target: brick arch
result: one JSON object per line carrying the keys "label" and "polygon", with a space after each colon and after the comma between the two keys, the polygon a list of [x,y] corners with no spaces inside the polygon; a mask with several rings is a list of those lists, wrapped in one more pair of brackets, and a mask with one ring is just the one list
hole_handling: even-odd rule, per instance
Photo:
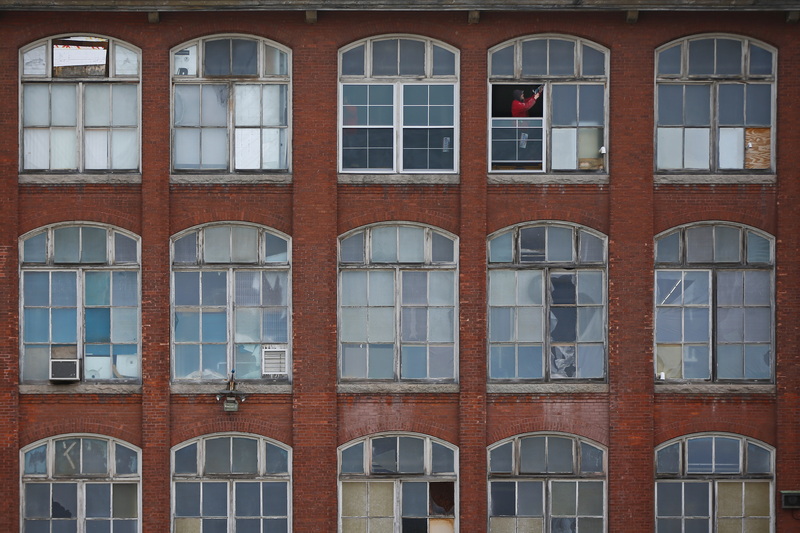
{"label": "brick arch", "polygon": [[136,431],[129,429],[134,425],[120,424],[108,424],[97,418],[88,418],[86,419],[75,419],[52,422],[38,425],[27,425],[20,431],[19,442],[21,448],[42,439],[68,434],[95,434],[118,439],[140,447],[142,435],[140,431]]}
{"label": "brick arch", "polygon": [[753,424],[736,416],[697,417],[692,417],[659,427],[654,433],[654,449],[664,443],[675,438],[701,433],[728,433],[759,440],[774,447],[775,443],[772,435],[766,435],[754,430]]}
{"label": "brick arch", "polygon": [[[123,212],[123,210],[111,209],[105,206],[88,206],[78,207],[55,206],[51,209],[44,208],[35,213],[28,211],[28,215],[20,220],[19,231],[20,235],[56,224],[67,224],[71,222],[75,222],[114,226],[131,232],[137,235],[142,235],[138,213]],[[86,217],[89,212],[92,217]]]}
{"label": "brick arch", "polygon": [[361,438],[365,438],[378,433],[389,432],[407,432],[416,433],[439,439],[457,447],[459,443],[449,438],[453,431],[452,428],[434,421],[420,420],[416,418],[408,420],[398,421],[387,421],[381,417],[380,419],[368,420],[360,424],[349,426],[340,436],[339,441],[339,445]]}
{"label": "brick arch", "polygon": [[453,217],[443,213],[427,210],[421,206],[417,206],[412,209],[401,209],[394,203],[387,206],[386,210],[382,213],[364,212],[340,219],[339,224],[339,235],[343,234],[360,227],[386,222],[413,222],[445,230],[458,236],[459,228],[458,221]]}
{"label": "brick arch", "polygon": [[527,433],[550,433],[555,432],[562,433],[591,440],[608,447],[608,428],[593,424],[586,424],[580,421],[564,420],[565,417],[555,418],[551,417],[550,422],[545,425],[543,418],[523,419],[515,423],[506,425],[501,429],[497,429],[487,434],[487,447],[506,439]]}
{"label": "brick arch", "polygon": [[770,234],[774,234],[767,225],[762,217],[751,211],[733,211],[729,209],[723,210],[715,209],[709,205],[709,208],[699,213],[695,210],[682,211],[678,210],[670,213],[669,220],[665,220],[658,224],[654,229],[654,235],[658,234],[676,227],[687,225],[712,222],[729,223],[740,225],[747,225]]}
{"label": "brick arch", "polygon": [[262,197],[249,194],[249,198],[243,198],[241,203],[235,199],[221,203],[217,198],[210,202],[206,196],[196,204],[190,201],[185,202],[183,206],[177,206],[171,211],[170,232],[173,235],[194,226],[211,223],[227,221],[232,222],[244,222],[272,228],[291,235],[291,210],[279,199],[274,199],[274,203],[267,201]]}
{"label": "brick arch", "polygon": [[215,433],[248,433],[276,440],[288,446],[292,445],[291,434],[285,430],[285,425],[267,420],[248,418],[233,418],[226,415],[205,419],[194,424],[183,424],[171,434],[171,447],[190,440]]}

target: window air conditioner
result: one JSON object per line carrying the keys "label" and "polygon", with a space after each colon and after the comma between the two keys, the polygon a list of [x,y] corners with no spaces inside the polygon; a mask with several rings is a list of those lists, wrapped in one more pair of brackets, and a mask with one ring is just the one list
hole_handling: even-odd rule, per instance
{"label": "window air conditioner", "polygon": [[287,351],[286,345],[276,345],[266,344],[262,346],[262,375],[265,377],[278,377],[287,375],[287,363],[286,359]]}
{"label": "window air conditioner", "polygon": [[50,359],[50,381],[77,381],[80,379],[79,374],[79,359]]}

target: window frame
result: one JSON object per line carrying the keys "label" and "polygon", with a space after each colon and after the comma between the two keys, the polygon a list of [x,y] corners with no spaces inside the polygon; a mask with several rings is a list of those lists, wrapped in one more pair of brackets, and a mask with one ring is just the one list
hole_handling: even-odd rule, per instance
{"label": "window frame", "polygon": [[[761,230],[743,224],[721,221],[706,221],[674,227],[656,235],[654,239],[654,269],[653,318],[654,322],[653,343],[654,376],[657,384],[679,383],[688,384],[773,384],[775,377],[776,356],[775,352],[776,330],[775,314],[776,304],[775,237]],[[700,343],[681,340],[681,378],[662,377],[659,368],[659,344],[676,344],[672,342],[658,342],[659,309],[692,309],[686,305],[659,304],[658,279],[661,272],[679,272],[684,277],[686,272],[708,272],[708,340],[709,378],[683,378],[685,358],[683,347]],[[717,322],[720,309],[730,309],[764,308],[764,304],[752,305],[719,305],[718,300],[718,277],[721,272],[765,272],[769,274],[770,283],[769,306],[770,330],[769,341],[745,341],[743,337],[741,342],[719,342],[719,326]],[[769,376],[765,378],[745,378],[735,378],[718,378],[719,352],[720,345],[741,345],[743,350],[747,344],[769,345]],[[690,231],[710,227],[712,242],[709,254],[716,254],[715,247],[717,228],[739,231],[738,244],[739,261],[717,261],[712,257],[712,261],[689,261],[687,254],[688,249],[686,233]],[[767,261],[748,261],[748,238],[750,234],[765,241],[769,247]],[[659,241],[676,235],[678,240],[678,261],[658,261]],[[746,355],[742,351],[742,364],[746,364]]]}
{"label": "window frame", "polygon": [[[106,518],[104,517],[87,517],[85,490],[87,486],[103,484],[114,485],[135,484],[137,501],[136,532],[142,530],[142,452],[141,448],[123,440],[99,434],[75,433],[55,435],[33,442],[20,448],[19,453],[20,493],[20,531],[24,531],[26,504],[26,484],[76,484],[77,531],[81,533],[85,530],[87,518]],[[60,475],[55,473],[55,453],[56,441],[79,439],[79,457],[82,456],[83,439],[104,441],[106,445],[106,473],[81,473]],[[45,473],[25,474],[25,455],[36,450],[45,445]],[[137,473],[117,473],[116,454],[119,445],[135,453]],[[49,520],[56,518],[51,516]]]}
{"label": "window frame", "polygon": [[[487,238],[487,274],[486,278],[487,296],[486,302],[487,318],[486,350],[487,356],[487,378],[490,384],[504,384],[525,383],[548,384],[606,383],[608,371],[608,237],[602,233],[586,226],[563,221],[542,220],[522,223],[493,232]],[[541,272],[542,301],[538,306],[542,311],[542,339],[537,343],[541,345],[541,377],[521,377],[517,376],[506,378],[492,376],[492,308],[509,308],[513,310],[512,316],[519,316],[519,311],[524,308],[521,304],[492,306],[492,272],[510,272],[516,275],[521,272]],[[552,341],[551,336],[552,309],[562,306],[552,302],[551,278],[553,274],[575,274],[575,280],[579,283],[579,273],[599,272],[602,276],[600,287],[602,304],[575,301],[576,316],[581,308],[597,308],[601,309],[603,359],[601,376],[581,377],[573,376],[553,377],[553,348],[568,341]],[[544,253],[549,253],[550,229],[571,231],[571,247],[572,261],[561,261],[545,259],[537,261],[522,261],[521,232],[542,227],[547,245]],[[581,260],[581,248],[584,235],[592,239],[597,239],[602,247],[602,260]],[[492,260],[492,241],[511,235],[511,261]],[[515,334],[515,323],[510,323],[512,340],[499,340],[497,346],[512,346],[517,351],[521,344],[536,344],[537,341],[520,340]],[[581,344],[598,345],[596,340],[578,341],[578,322],[576,318],[574,346]],[[515,354],[515,362],[518,368],[520,355]]]}
{"label": "window frame", "polygon": [[[41,380],[24,379],[25,344],[53,347],[58,345],[71,346],[70,342],[56,342],[50,332],[47,342],[26,343],[25,316],[26,302],[24,285],[26,273],[66,273],[75,272],[76,346],[76,357],[54,357],[51,350],[47,366],[49,371],[51,360],[78,360],[78,378],[72,381],[89,385],[112,384],[140,384],[142,377],[142,320],[141,240],[139,236],[127,230],[114,226],[92,222],[69,222],[40,227],[24,234],[19,239],[19,318],[19,348],[21,368],[20,384],[35,384],[52,383],[53,379]],[[111,346],[136,345],[137,375],[102,379],[89,379],[85,378],[86,366],[86,346],[105,344],[101,341],[94,342],[87,340],[85,322],[87,309],[107,307],[111,310],[117,308],[129,309],[133,307],[128,305],[113,305],[109,297],[109,304],[86,304],[86,273],[107,271],[113,280],[113,273],[134,272],[137,279],[136,296],[136,342],[106,343]],[[106,258],[105,262],[55,262],[55,234],[58,230],[75,228],[80,232],[85,228],[105,231]],[[45,260],[41,262],[25,262],[25,245],[27,241],[45,234]],[[135,261],[116,262],[116,235],[132,240],[135,246]],[[44,308],[50,310],[61,308],[70,308],[72,306],[49,303],[44,306],[29,306],[29,308]],[[132,354],[109,354],[110,359],[120,355],[128,356]],[[48,293],[52,288],[52,283],[48,280]],[[54,324],[52,315],[49,324]],[[98,357],[104,354],[89,354]]]}
{"label": "window frame", "polygon": [[[292,496],[293,466],[293,449],[278,440],[255,434],[239,432],[222,432],[198,436],[175,445],[170,451],[170,531],[177,531],[176,525],[177,513],[177,496],[176,483],[225,483],[227,487],[226,517],[227,525],[226,531],[234,532],[236,520],[235,508],[236,496],[235,488],[238,482],[267,483],[285,483],[287,499],[286,504],[286,515],[287,531],[292,532],[293,500]],[[204,471],[206,467],[207,442],[217,439],[230,439],[231,453],[228,459],[233,460],[233,439],[245,439],[256,441],[256,473],[208,473]],[[175,454],[190,447],[195,445],[196,472],[176,472],[177,459]],[[274,447],[285,454],[286,463],[286,472],[267,472],[267,457],[268,447]],[[201,509],[198,521],[204,519]],[[264,513],[259,518],[264,519]],[[187,516],[185,518],[196,518]]]}
{"label": "window frame", "polygon": [[[659,485],[678,484],[682,486],[696,484],[707,484],[709,492],[708,515],[689,515],[708,519],[712,532],[716,533],[719,503],[719,485],[727,483],[742,483],[743,487],[747,483],[769,483],[769,532],[775,531],[776,510],[775,495],[775,448],[759,440],[735,433],[717,432],[704,432],[683,435],[669,440],[661,444],[654,449],[653,469],[655,485],[655,495],[653,512],[656,531],[658,533],[659,513]],[[738,442],[738,472],[689,472],[689,442],[700,439],[712,439],[711,450],[712,456],[711,471],[716,467],[716,439],[734,440]],[[659,472],[659,453],[678,445],[678,472]],[[768,472],[747,472],[752,447],[758,448],[760,452],[768,452]],[[680,515],[660,515],[667,517],[678,517],[682,522],[687,516],[682,508]],[[743,515],[735,518],[748,518]],[[763,518],[763,514],[754,516]]]}
{"label": "window frame", "polygon": [[[654,157],[653,165],[654,173],[667,177],[671,175],[726,175],[731,176],[770,175],[776,172],[777,120],[778,48],[761,41],[744,35],[721,33],[701,33],[671,41],[657,48],[654,52],[654,130],[653,135]],[[767,127],[770,131],[769,156],[770,160],[767,168],[747,168],[747,151],[752,143],[743,138],[745,144],[742,148],[743,164],[741,168],[723,167],[720,161],[721,151],[720,147],[721,129],[720,122],[719,87],[726,84],[733,85],[741,85],[745,88],[756,85],[768,85],[770,89],[770,123]],[[707,126],[697,126],[690,124],[659,126],[659,89],[664,86],[684,86],[709,87],[709,117]],[[684,166],[661,168],[659,164],[659,129],[679,129],[682,133],[695,127],[709,129],[708,150],[708,168],[687,167],[684,160]],[[690,42],[712,40],[716,49],[716,40],[727,40],[736,41],[741,44],[741,70],[739,74],[693,74],[689,72],[689,48]],[[771,53],[771,74],[750,74],[750,54],[752,45]],[[680,48],[680,73],[659,74],[659,55],[674,47]],[[764,129],[765,126],[725,126],[729,128],[754,129]],[[685,153],[682,147],[682,153],[685,159]],[[716,66],[716,51],[714,60]]]}
{"label": "window frame", "polygon": [[[346,442],[337,448],[337,531],[343,531],[344,493],[343,484],[348,482],[370,484],[376,483],[393,484],[393,505],[392,512],[393,532],[398,533],[402,531],[403,510],[402,506],[403,494],[402,488],[404,483],[434,483],[438,482],[453,483],[454,504],[453,509],[453,531],[459,531],[460,499],[459,474],[459,448],[446,441],[422,433],[393,431],[372,434]],[[423,440],[423,473],[386,472],[380,473],[372,472],[371,460],[373,449],[372,440],[386,438]],[[433,472],[433,448],[435,444],[452,453],[453,465],[453,472]],[[343,473],[344,455],[347,451],[361,445],[362,472]],[[400,440],[397,440],[395,450],[395,458],[399,461]],[[430,519],[435,516],[429,512],[425,519]]]}
{"label": "window frame", "polygon": [[[353,42],[339,49],[338,55],[337,139],[338,143],[337,158],[337,166],[339,174],[399,175],[397,174],[420,175],[439,175],[458,174],[460,154],[460,50],[439,40],[415,34],[401,34],[384,34]],[[453,137],[449,147],[442,150],[453,152],[453,167],[446,169],[406,169],[404,165],[403,142],[403,132],[414,127],[403,125],[404,108],[403,88],[409,86],[448,86],[453,88]],[[382,129],[392,129],[392,168],[345,168],[344,163],[344,131],[346,127],[344,115],[344,86],[367,86],[392,86],[392,126],[382,125]],[[406,40],[424,43],[424,75],[385,75],[373,74],[372,59],[373,43],[392,40],[402,41]],[[343,74],[344,54],[362,46],[364,47],[364,56],[363,75],[355,75]],[[433,73],[434,59],[434,47],[438,47],[454,55],[454,75],[438,75]],[[446,126],[437,126],[428,124],[428,129],[450,129]],[[369,128],[374,125],[353,125],[362,128]]]}
{"label": "window frame", "polygon": [[[18,80],[19,86],[19,174],[48,175],[60,174],[73,175],[92,175],[111,174],[128,175],[141,173],[142,157],[142,102],[141,98],[142,60],[142,49],[128,42],[101,34],[88,32],[80,33],[57,34],[20,47],[19,52]],[[44,85],[48,87],[74,85],[76,89],[75,96],[75,126],[35,125],[34,130],[46,129],[51,132],[54,128],[70,128],[74,130],[75,138],[75,168],[52,168],[50,141],[48,141],[48,168],[26,168],[25,115],[25,86]],[[118,86],[135,86],[136,125],[86,125],[85,108],[85,88],[99,85]],[[53,49],[57,41],[83,37],[104,40],[106,44],[106,66],[107,72],[105,76],[57,76],[53,74]],[[128,131],[135,130],[137,156],[135,167],[114,169],[111,163],[112,154],[111,141],[112,133],[116,130]],[[106,160],[109,168],[87,168],[86,155],[86,134],[90,131],[108,131]],[[116,73],[117,57],[117,48],[126,49],[136,55],[136,74],[120,74]],[[25,74],[26,63],[25,55],[40,47],[44,47],[44,74]]]}
{"label": "window frame", "polygon": [[[337,313],[338,318],[337,337],[338,365],[338,380],[340,384],[372,384],[457,383],[459,363],[459,334],[458,239],[455,235],[430,225],[398,221],[389,223],[379,223],[361,227],[341,235],[338,240]],[[403,274],[407,272],[421,272],[427,275],[435,272],[452,273],[453,281],[453,336],[451,342],[430,340],[428,334],[423,342],[426,348],[439,344],[451,344],[453,352],[453,377],[402,378],[402,312],[404,307],[402,297]],[[345,272],[365,272],[368,276],[374,272],[391,272],[393,277],[393,287],[392,321],[394,340],[392,366],[394,375],[390,378],[368,378],[369,354],[366,354],[365,377],[344,377],[344,344],[371,344],[343,341],[344,323],[343,311],[347,306],[343,301]],[[386,261],[376,261],[372,259],[372,234],[374,230],[392,229],[399,235],[401,227],[423,231],[424,260],[420,262]],[[343,242],[359,234],[363,234],[362,251],[363,262],[343,261]],[[453,261],[434,261],[432,254],[435,235],[447,239],[452,245]],[[437,305],[429,302],[423,306],[412,306],[423,309],[448,308],[445,304]],[[426,350],[426,373],[431,360],[431,354]],[[368,302],[362,306],[353,304],[353,308],[363,307],[368,310],[372,307]],[[418,341],[407,341],[412,346],[419,346]],[[389,341],[378,343],[388,345]],[[398,238],[398,252],[400,244]]]}
{"label": "window frame", "polygon": [[[231,369],[236,369],[236,344],[260,344],[262,353],[260,362],[263,366],[263,351],[284,350],[283,371],[266,376],[259,370],[260,378],[243,378],[240,373],[233,376],[239,383],[256,384],[289,384],[292,380],[292,237],[270,227],[244,222],[215,222],[191,227],[172,236],[170,240],[170,297],[171,337],[170,341],[171,365],[171,383],[176,384],[220,384],[231,376]],[[209,305],[222,309],[221,305],[208,304],[184,305],[176,303],[176,289],[175,274],[182,272],[197,272],[200,279],[203,273],[225,272],[226,300],[224,308],[226,324],[226,341],[211,343],[225,346],[226,360],[226,377],[210,379],[202,377],[203,368],[202,357],[199,359],[201,378],[176,378],[176,348],[180,345],[199,345],[205,344],[200,337],[197,342],[181,342],[176,340],[176,315],[182,307],[196,309],[200,316]],[[236,310],[241,307],[265,310],[271,307],[283,307],[264,304],[257,306],[237,305],[235,299],[235,275],[241,272],[258,272],[263,283],[264,274],[269,272],[284,273],[287,282],[286,293],[286,342],[276,342],[236,343]],[[257,236],[256,262],[210,262],[204,259],[205,231],[216,228],[226,228],[230,230],[230,243],[234,241],[233,228],[240,228],[255,231]],[[176,242],[195,234],[195,263],[177,262],[176,257]],[[282,240],[286,247],[286,261],[267,261],[266,241],[268,237]]]}
{"label": "window frame", "polygon": [[[603,509],[602,518],[604,532],[608,525],[608,451],[606,447],[595,441],[574,434],[559,432],[532,432],[512,436],[498,441],[487,447],[486,455],[487,467],[487,531],[491,531],[492,518],[511,518],[507,522],[521,518],[535,518],[536,515],[519,514],[519,510],[516,506],[513,514],[493,514],[492,483],[540,482],[542,487],[541,498],[541,505],[542,532],[550,532],[553,518],[573,518],[569,513],[560,513],[554,517],[552,507],[554,495],[553,484],[558,483],[576,483],[576,491],[580,483],[602,483],[603,496],[601,504]],[[545,447],[549,450],[549,439],[565,439],[571,442],[572,472],[529,472],[523,473],[521,469],[522,441],[531,438],[544,438]],[[582,471],[582,457],[584,444],[602,454],[599,471]],[[511,461],[509,470],[492,471],[492,452],[511,445],[510,456]],[[580,517],[598,519],[598,514],[580,515],[576,497],[576,511],[574,517],[577,521]],[[545,470],[549,470],[549,459],[545,458]],[[545,451],[545,457],[549,456],[550,451]],[[518,490],[515,485],[515,496]]]}
{"label": "window frame", "polygon": [[[237,176],[290,174],[292,167],[292,50],[286,46],[270,39],[249,34],[219,33],[204,36],[185,42],[172,48],[169,53],[170,61],[170,169],[173,176],[184,176],[197,175],[210,177],[224,175]],[[184,129],[200,132],[206,128],[202,124],[177,126],[175,117],[177,106],[176,89],[182,87],[197,86],[201,92],[206,86],[225,86],[227,94],[227,108],[224,128],[216,125],[213,129],[224,129],[226,139],[225,168],[202,168],[202,146],[198,146],[198,168],[192,168],[176,165],[176,131]],[[256,84],[262,91],[267,86],[285,87],[285,110],[278,109],[278,114],[285,113],[285,124],[272,125],[248,126],[248,129],[276,129],[283,132],[284,148],[279,147],[278,164],[283,157],[286,164],[281,168],[263,168],[263,143],[259,152],[262,163],[260,168],[236,168],[236,133],[235,116],[235,87]],[[236,74],[222,75],[206,74],[204,65],[205,43],[219,40],[238,40],[254,42],[257,50],[256,67],[257,74]],[[195,46],[195,74],[178,74],[176,55]],[[267,51],[270,47],[284,56],[278,61],[285,61],[286,74],[266,73]],[[203,106],[199,103],[199,113]]]}
{"label": "window frame", "polygon": [[[546,33],[526,36],[508,40],[489,48],[487,58],[487,94],[488,98],[487,115],[487,172],[501,179],[503,175],[516,174],[529,175],[535,177],[545,175],[569,177],[574,175],[605,176],[609,173],[607,151],[609,144],[609,127],[610,49],[590,40],[567,34]],[[507,169],[493,168],[493,120],[516,120],[509,117],[493,116],[493,86],[519,87],[528,91],[531,84],[541,86],[543,92],[540,98],[543,102],[541,122],[542,138],[542,169],[511,168]],[[580,158],[579,150],[578,130],[587,129],[586,125],[582,126],[577,118],[573,127],[576,131],[575,168],[554,168],[553,144],[553,131],[565,128],[564,124],[553,126],[553,88],[560,86],[574,86],[578,87],[599,86],[603,88],[603,104],[602,123],[599,127],[602,131],[601,145],[598,151],[599,157],[591,158]],[[544,41],[548,47],[551,40],[571,42],[573,46],[573,74],[542,74],[532,75],[523,73],[523,47],[527,42]],[[492,74],[493,54],[509,47],[513,47],[513,74]],[[584,46],[603,55],[603,74],[583,74],[583,60]],[[597,129],[597,125],[590,124],[588,129]],[[585,168],[581,168],[581,159],[585,159]],[[579,106],[576,102],[575,110],[577,117]]]}

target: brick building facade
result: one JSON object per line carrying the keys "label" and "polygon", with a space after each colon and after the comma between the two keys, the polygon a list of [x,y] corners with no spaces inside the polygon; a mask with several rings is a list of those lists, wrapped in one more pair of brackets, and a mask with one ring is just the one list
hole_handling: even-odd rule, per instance
{"label": "brick building facade", "polygon": [[[800,135],[800,60],[796,4],[764,1],[724,10],[719,2],[595,2],[579,8],[509,2],[459,3],[453,11],[436,5],[342,3],[329,11],[305,1],[238,6],[210,3],[2,3],[0,58],[2,204],[0,230],[1,395],[0,528],[5,531],[265,531],[541,531],[548,532],[797,531],[800,517],[781,505],[781,491],[800,490],[800,360],[797,211],[800,183],[794,166]],[[541,87],[537,102],[524,117],[509,113],[514,89],[528,98]],[[225,381],[236,368],[238,411],[223,411]]]}

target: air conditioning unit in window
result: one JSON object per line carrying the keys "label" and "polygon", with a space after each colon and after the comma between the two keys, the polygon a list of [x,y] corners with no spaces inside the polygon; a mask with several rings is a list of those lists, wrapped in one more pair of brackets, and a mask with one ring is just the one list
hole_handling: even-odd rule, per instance
{"label": "air conditioning unit in window", "polygon": [[274,378],[287,376],[288,372],[287,367],[287,349],[286,345],[276,345],[266,344],[262,346],[262,376],[266,378]]}
{"label": "air conditioning unit in window", "polygon": [[50,381],[57,381],[66,382],[71,381],[77,381],[80,379],[79,374],[79,359],[50,359]]}

